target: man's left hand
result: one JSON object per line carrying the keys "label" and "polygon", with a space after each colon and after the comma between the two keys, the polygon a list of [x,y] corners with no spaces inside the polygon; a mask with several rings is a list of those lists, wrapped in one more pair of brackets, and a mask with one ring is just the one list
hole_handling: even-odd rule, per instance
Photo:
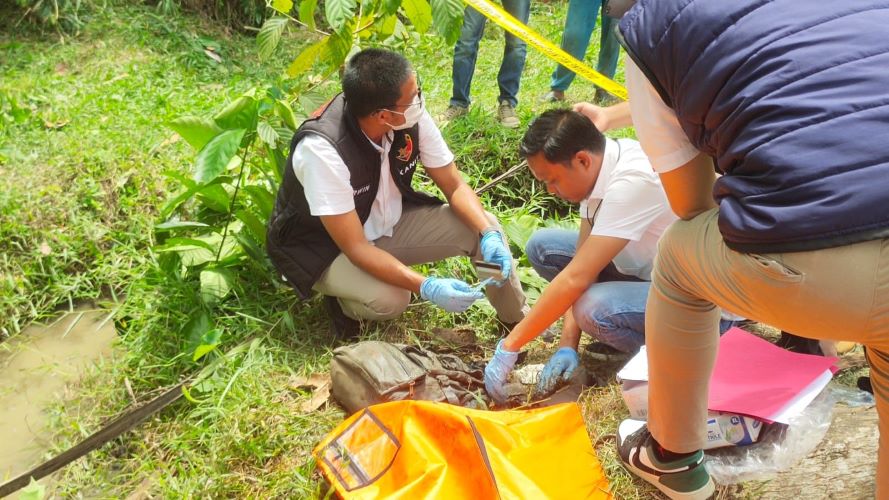
{"label": "man's left hand", "polygon": [[560,382],[569,380],[579,365],[579,358],[576,350],[570,347],[562,347],[554,354],[546,364],[542,372],[538,383],[537,390],[538,394],[549,394]]}
{"label": "man's left hand", "polygon": [[501,275],[503,280],[497,283],[498,287],[503,285],[509,277],[512,266],[512,256],[508,247],[506,244],[502,234],[499,230],[492,230],[484,233],[481,239],[480,244],[483,260],[496,264],[501,267]]}

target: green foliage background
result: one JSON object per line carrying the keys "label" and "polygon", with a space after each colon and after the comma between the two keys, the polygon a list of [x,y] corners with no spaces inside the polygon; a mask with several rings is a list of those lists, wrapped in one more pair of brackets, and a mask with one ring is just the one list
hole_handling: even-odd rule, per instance
{"label": "green foliage background", "polygon": [[[52,487],[58,496],[124,496],[141,489],[165,497],[223,496],[308,497],[322,496],[310,449],[343,415],[333,406],[308,414],[300,408],[310,395],[295,382],[300,376],[326,370],[330,354],[326,319],[317,299],[302,302],[271,273],[262,249],[262,233],[289,136],[306,113],[337,92],[336,67],[355,47],[377,45],[404,52],[420,70],[431,113],[444,111],[450,91],[450,44],[460,23],[455,2],[325,2],[277,3],[254,39],[232,31],[205,17],[117,0],[94,10],[78,36],[64,40],[20,28],[14,15],[0,22],[0,336],[16,335],[24,325],[88,300],[112,310],[121,340],[118,353],[54,408],[54,451],[64,450],[133,402],[126,386],[142,399],[188,374],[201,372],[201,379],[189,387],[188,398],[138,429],[66,468]],[[490,26],[481,47],[470,115],[442,129],[468,182],[478,188],[520,161],[515,148],[523,130],[500,129],[494,117],[503,32]],[[573,224],[570,207],[553,198],[523,172],[482,195],[484,203],[506,221],[515,255],[522,259],[523,242],[538,225]],[[483,303],[462,315],[449,315],[420,302],[398,320],[367,325],[367,338],[427,344],[436,342],[428,326],[473,326],[485,347],[491,345],[497,328],[491,307]],[[536,99],[546,91],[553,64],[530,51],[518,111],[524,125],[547,106]],[[614,388],[603,388],[584,407],[594,437],[612,432],[622,408]],[[566,3],[535,3],[531,21],[550,39],[559,40]],[[619,491],[631,499],[646,492],[632,484],[603,446],[599,450]],[[436,272],[474,279],[469,263],[456,258],[438,265]],[[532,299],[543,283],[523,262],[522,277]],[[572,89],[574,99],[592,99],[593,88],[579,80]]]}

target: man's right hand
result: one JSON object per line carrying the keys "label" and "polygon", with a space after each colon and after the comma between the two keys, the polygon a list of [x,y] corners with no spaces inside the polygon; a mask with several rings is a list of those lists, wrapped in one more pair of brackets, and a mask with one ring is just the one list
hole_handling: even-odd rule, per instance
{"label": "man's right hand", "polygon": [[573,105],[573,110],[587,117],[591,120],[598,130],[603,131],[607,130],[608,124],[608,119],[607,115],[602,107],[586,102],[580,102]]}
{"label": "man's right hand", "polygon": [[421,298],[428,300],[445,310],[449,312],[456,313],[463,312],[471,306],[475,301],[484,297],[484,293],[479,290],[474,290],[466,283],[460,280],[448,278],[427,277],[422,283],[420,289],[420,294]]}
{"label": "man's right hand", "polygon": [[604,132],[615,129],[631,126],[632,122],[628,104],[627,102],[623,102],[607,107],[602,107],[586,102],[580,102],[573,105],[573,110],[588,117],[600,132]]}
{"label": "man's right hand", "polygon": [[486,366],[484,372],[484,381],[487,393],[499,405],[505,404],[507,398],[507,394],[505,388],[509,376],[513,369],[518,357],[518,352],[510,351],[503,348],[504,340],[501,339],[496,346],[495,353],[493,357]]}

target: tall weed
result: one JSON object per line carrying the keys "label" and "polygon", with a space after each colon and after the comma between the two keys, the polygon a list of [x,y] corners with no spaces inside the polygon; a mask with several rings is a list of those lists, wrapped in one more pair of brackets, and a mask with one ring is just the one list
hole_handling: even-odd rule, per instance
{"label": "tall weed", "polygon": [[56,29],[62,32],[71,33],[79,32],[84,26],[87,8],[82,0],[13,0],[22,12],[21,17],[37,25]]}

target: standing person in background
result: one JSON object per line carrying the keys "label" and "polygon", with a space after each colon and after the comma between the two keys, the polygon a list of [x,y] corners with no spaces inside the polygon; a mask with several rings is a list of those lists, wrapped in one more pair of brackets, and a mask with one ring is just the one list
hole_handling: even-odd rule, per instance
{"label": "standing person in background", "polygon": [[[467,114],[470,103],[470,90],[477,59],[480,40],[483,36],[487,18],[471,6],[467,6],[464,11],[463,24],[460,37],[454,48],[452,72],[453,90],[449,105],[440,120],[446,122]],[[520,123],[515,111],[520,83],[520,78],[524,68],[526,57],[526,43],[508,32],[504,32],[505,40],[504,51],[497,79],[499,87],[497,114],[498,121],[506,128],[517,128]],[[530,0],[503,0],[502,4],[506,11],[521,22],[527,24],[530,11]]]}
{"label": "standing person in background", "polygon": [[[820,4],[817,10],[807,0],[748,0],[728,3],[703,0],[640,0],[620,20],[621,41],[630,57],[625,66],[632,120],[641,143],[661,181],[673,211],[682,219],[670,226],[660,241],[647,308],[646,330],[649,376],[648,422],[624,421],[618,429],[618,452],[626,468],[672,498],[705,499],[715,491],[715,484],[703,464],[709,383],[717,354],[719,307],[806,337],[864,343],[879,417],[879,443],[875,497],[889,500],[889,191],[885,188],[889,173],[889,75],[885,69],[889,64],[889,1],[857,0]],[[618,17],[623,9],[612,0],[606,11]]]}
{"label": "standing person in background", "polygon": [[[579,60],[583,61],[603,5],[602,0],[570,0],[561,43],[561,48]],[[602,19],[600,43],[596,69],[599,73],[613,79],[617,68],[620,46],[614,31],[616,24],[616,20],[603,14]],[[550,86],[551,90],[544,97],[545,101],[555,102],[566,100],[565,93],[577,74],[558,64],[552,75]],[[600,103],[609,100],[608,93],[597,87],[594,100]]]}

